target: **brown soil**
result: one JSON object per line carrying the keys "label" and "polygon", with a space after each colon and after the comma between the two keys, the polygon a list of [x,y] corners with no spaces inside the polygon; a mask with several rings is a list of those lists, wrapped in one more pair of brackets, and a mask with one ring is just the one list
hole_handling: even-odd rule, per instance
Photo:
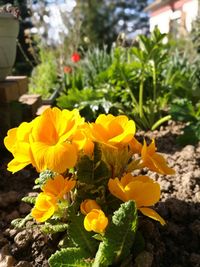
{"label": "brown soil", "polygon": [[[200,238],[200,143],[195,146],[189,145],[182,147],[176,146],[176,138],[181,132],[181,126],[170,123],[168,126],[152,133],[145,133],[146,139],[155,137],[158,151],[164,154],[168,161],[170,166],[176,170],[176,175],[172,176],[164,176],[149,172],[147,173],[161,184],[162,194],[160,202],[156,205],[156,209],[162,217],[166,220],[167,224],[163,227],[158,223],[150,219],[140,217],[139,229],[142,233],[145,240],[145,249],[139,256],[132,266],[137,267],[200,267],[200,251],[199,253]],[[30,167],[27,168],[13,175],[6,170],[6,166],[12,157],[5,151],[1,151],[0,192],[0,267],[6,267],[10,266],[21,267],[43,267],[48,266],[47,261],[48,257],[54,252],[59,238],[57,237],[52,238],[43,236],[36,228],[31,227],[31,222],[29,229],[23,230],[14,230],[10,223],[13,219],[24,216],[29,212],[31,207],[27,204],[22,202],[21,198],[31,192],[37,173]],[[141,133],[137,136],[141,137],[143,133]]]}

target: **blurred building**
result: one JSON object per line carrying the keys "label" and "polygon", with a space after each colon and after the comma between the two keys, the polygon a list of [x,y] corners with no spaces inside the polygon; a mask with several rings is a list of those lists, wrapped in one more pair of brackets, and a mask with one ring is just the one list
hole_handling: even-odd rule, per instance
{"label": "blurred building", "polygon": [[182,36],[186,34],[191,31],[192,25],[192,21],[196,18],[200,11],[199,8],[199,0],[154,0],[151,4],[150,3],[144,11],[149,12],[150,18],[150,32],[157,26],[162,33],[171,33],[172,35],[177,37],[181,35]]}

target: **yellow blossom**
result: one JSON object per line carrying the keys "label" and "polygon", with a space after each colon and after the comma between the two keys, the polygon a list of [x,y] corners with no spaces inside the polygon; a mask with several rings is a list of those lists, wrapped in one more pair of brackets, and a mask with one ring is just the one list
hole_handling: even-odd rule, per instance
{"label": "yellow blossom", "polygon": [[36,201],[35,205],[31,212],[32,217],[38,222],[44,222],[50,218],[53,215],[57,208],[56,199],[53,195],[42,193],[40,193],[37,198]]}
{"label": "yellow blossom", "polygon": [[75,186],[76,182],[75,180],[69,179],[65,179],[62,175],[58,175],[52,179],[47,180],[47,182],[42,186],[42,190],[45,194],[49,194],[54,196],[54,197],[58,199],[62,199],[64,195],[71,191]]}
{"label": "yellow blossom", "polygon": [[142,162],[141,167],[147,167],[152,171],[154,171],[161,174],[175,174],[175,172],[172,168],[168,167],[166,162],[163,156],[157,153],[156,152],[155,142],[154,139],[148,147],[145,140],[141,151]]}
{"label": "yellow blossom", "polygon": [[128,173],[119,180],[118,178],[113,179],[109,179],[108,186],[110,193],[121,200],[125,202],[130,200],[134,200],[138,209],[145,215],[155,220],[158,220],[164,226],[165,222],[161,216],[153,210],[149,208],[148,207],[153,205],[159,201],[160,197],[160,188],[159,184],[152,179],[147,176],[137,176],[135,177]]}
{"label": "yellow blossom", "polygon": [[4,139],[4,143],[6,148],[11,152],[14,158],[9,162],[8,166],[8,170],[14,173],[22,169],[26,166],[32,163],[33,166],[36,166],[30,147],[29,138],[30,140],[30,134],[31,132],[36,119],[29,123],[25,122],[24,122],[19,125],[19,127],[13,128],[8,131],[7,135]]}
{"label": "yellow blossom", "polygon": [[49,169],[59,173],[63,173],[67,168],[71,168],[75,166],[77,159],[77,151],[76,147],[72,143],[72,138],[78,126],[84,122],[84,121],[80,116],[77,110],[70,111],[66,110],[62,110],[62,111],[57,108],[49,108],[43,112],[37,121],[32,130],[31,149],[35,159],[36,164],[40,172],[46,169]]}
{"label": "yellow blossom", "polygon": [[85,216],[84,221],[84,226],[87,231],[93,231],[100,234],[104,233],[106,228],[108,224],[108,219],[105,215],[103,211],[99,209],[92,209],[92,211],[91,211]]}
{"label": "yellow blossom", "polygon": [[142,145],[134,136],[133,138],[130,142],[129,144],[132,152],[134,154],[135,153],[140,154],[142,149]]}
{"label": "yellow blossom", "polygon": [[84,153],[85,154],[90,156],[93,154],[94,148],[94,144],[91,137],[90,129],[88,123],[84,123],[78,127],[76,132],[75,132],[73,136],[73,140],[72,143],[76,145],[78,151],[83,151]]}
{"label": "yellow blossom", "polygon": [[81,212],[81,213],[85,215],[89,213],[91,211],[93,210],[91,209],[101,209],[101,208],[97,203],[95,200],[89,199],[87,199],[83,201],[80,206]]}
{"label": "yellow blossom", "polygon": [[91,130],[93,138],[94,141],[110,146],[118,147],[119,146],[128,144],[133,137],[135,133],[135,125],[134,121],[130,120],[124,115],[114,116],[110,114],[106,115],[104,114],[100,114],[102,115],[99,115],[95,122],[96,123],[91,123]]}

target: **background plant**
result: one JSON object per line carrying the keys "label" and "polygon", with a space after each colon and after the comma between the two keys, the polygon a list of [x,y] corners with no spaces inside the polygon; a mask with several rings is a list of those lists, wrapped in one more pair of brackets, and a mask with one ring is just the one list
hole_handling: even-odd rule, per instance
{"label": "background plant", "polygon": [[34,93],[40,94],[45,100],[45,98],[49,98],[54,91],[59,88],[59,83],[58,74],[57,70],[58,68],[55,56],[55,52],[51,51],[51,50],[46,48],[46,47],[41,46],[40,48],[39,55],[39,59],[40,63],[34,68],[30,79],[29,88],[29,92]]}
{"label": "background plant", "polygon": [[196,144],[200,139],[200,119],[199,112],[200,92],[199,88],[200,74],[199,39],[200,36],[199,31],[199,18],[197,17],[193,24],[193,28],[191,32],[184,43],[185,44],[184,48],[177,45],[175,51],[172,51],[168,69],[165,73],[170,73],[170,79],[167,79],[172,88],[172,96],[170,108],[170,112],[172,116],[173,120],[182,122],[187,125],[183,128],[183,134],[179,137],[177,141],[182,145],[191,144]]}
{"label": "background plant", "polygon": [[[119,47],[113,48],[109,55],[106,50],[92,49],[88,50],[84,55],[83,61],[80,66],[82,78],[81,88],[73,82],[80,73],[76,68],[73,75],[69,74],[71,81],[70,85],[75,84],[76,89],[81,89],[80,96],[77,100],[76,106],[83,106],[79,99],[84,99],[84,103],[91,104],[91,102],[86,103],[86,98],[81,97],[81,93],[86,96],[88,89],[85,89],[89,86],[95,93],[88,95],[90,101],[99,101],[103,93],[104,97],[101,101],[101,106],[104,106],[106,100],[110,102],[110,112],[117,112],[116,107],[118,108],[118,113],[126,113],[134,119],[139,127],[145,129],[149,129],[157,127],[162,123],[170,118],[170,116],[161,117],[165,114],[165,109],[171,92],[169,82],[166,82],[164,71],[167,65],[169,59],[168,54],[168,46],[163,44],[163,40],[167,35],[161,34],[157,29],[152,33],[151,37],[139,36],[137,45],[130,47]],[[71,87],[68,92],[64,91],[58,100],[58,105],[63,108],[69,108],[69,105],[71,92],[76,91],[76,96],[78,91]],[[156,124],[159,119],[160,121]]]}

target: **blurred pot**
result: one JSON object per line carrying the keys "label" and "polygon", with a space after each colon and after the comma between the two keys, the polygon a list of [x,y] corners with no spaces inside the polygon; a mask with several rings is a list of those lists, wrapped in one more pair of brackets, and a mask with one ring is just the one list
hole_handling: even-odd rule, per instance
{"label": "blurred pot", "polygon": [[12,14],[8,13],[0,13],[0,81],[4,80],[11,72],[15,61],[16,55],[16,46],[17,44],[16,39],[18,35],[19,31],[19,20],[15,18]]}

